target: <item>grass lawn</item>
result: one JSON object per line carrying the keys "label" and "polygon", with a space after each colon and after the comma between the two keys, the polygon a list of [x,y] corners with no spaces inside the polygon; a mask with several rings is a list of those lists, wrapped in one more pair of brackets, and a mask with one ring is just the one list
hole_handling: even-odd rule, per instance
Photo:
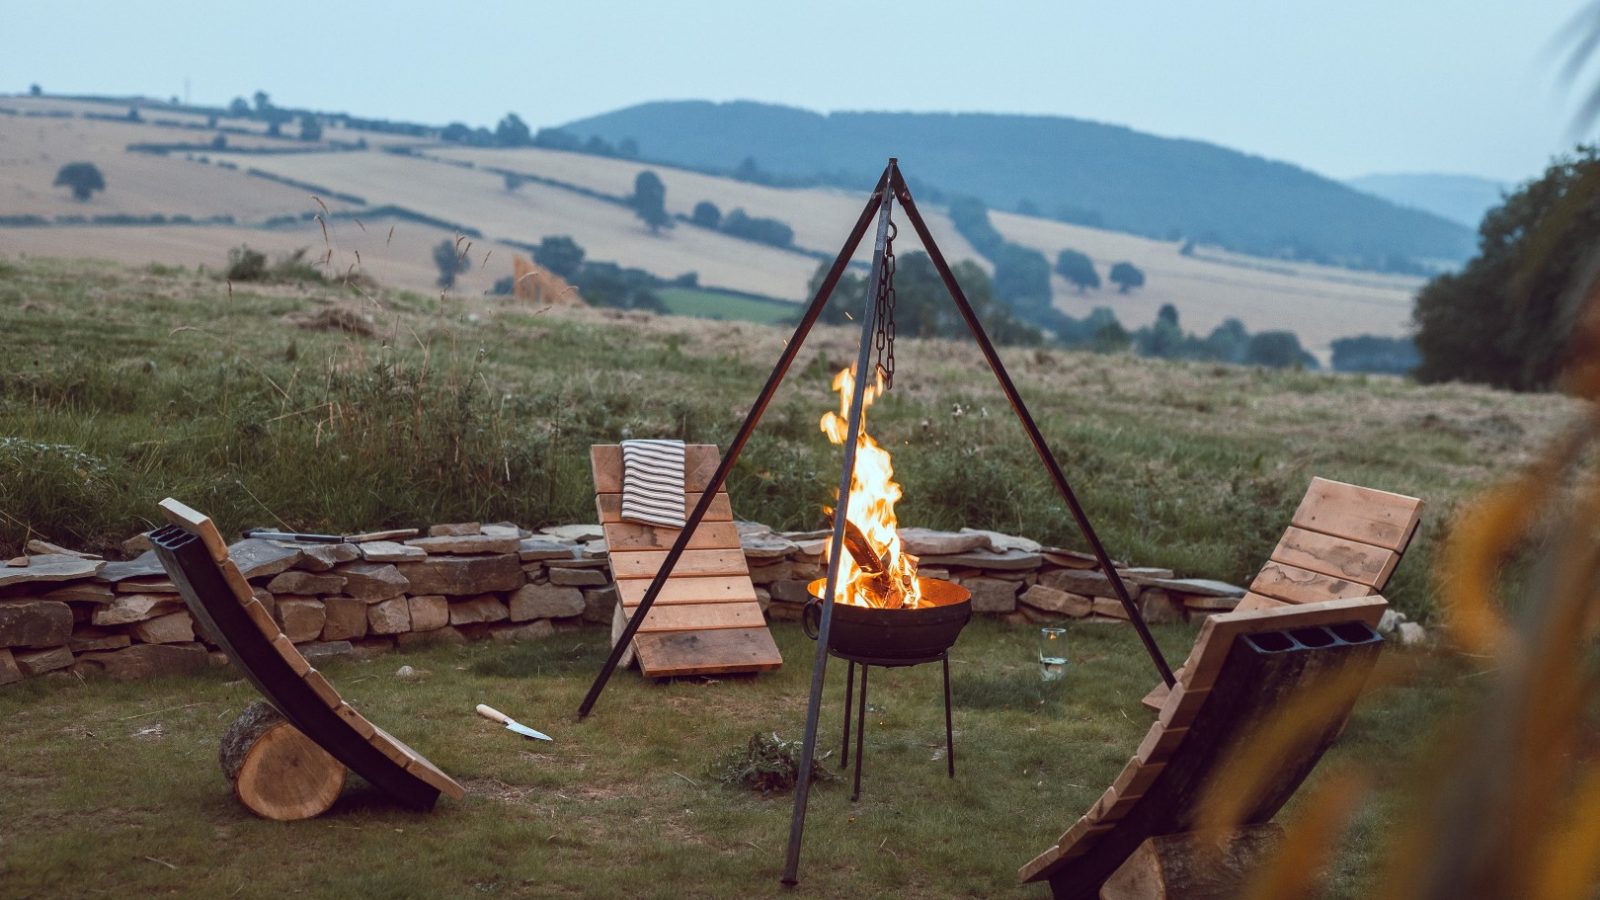
{"label": "grass lawn", "polygon": [[675,315],[714,319],[748,321],[764,324],[779,324],[795,318],[801,309],[798,304],[764,300],[707,289],[687,288],[665,288],[656,292],[671,313]]}
{"label": "grass lawn", "polygon": [[[325,670],[351,703],[464,782],[470,795],[424,816],[399,810],[354,778],[341,801],[323,818],[287,824],[257,820],[235,802],[216,761],[218,738],[229,721],[258,695],[233,670],[215,670],[200,678],[119,684],[52,677],[0,691],[0,895],[25,897],[142,896],[573,896],[720,897],[777,896],[791,809],[790,796],[765,798],[719,782],[712,770],[718,757],[760,731],[800,738],[814,647],[793,624],[774,626],[787,665],[765,676],[648,683],[634,672],[619,673],[587,722],[572,714],[603,659],[603,634],[563,632],[541,643],[510,646],[492,642],[326,664]],[[1014,872],[1089,807],[1131,754],[1153,718],[1137,701],[1155,679],[1131,629],[1113,625],[1074,625],[1070,674],[1057,685],[1039,684],[1029,630],[980,620],[967,629],[953,652],[957,778],[945,778],[938,667],[873,673],[862,799],[852,805],[845,779],[824,782],[812,792],[799,894],[807,896],[1043,896],[1043,888],[1017,886]],[[1462,683],[1451,663],[1394,649],[1385,651],[1417,670],[1408,687],[1370,696],[1323,768],[1338,762],[1370,762],[1380,788],[1338,856],[1335,897],[1363,897],[1389,830],[1404,811],[1407,761]],[[819,749],[837,752],[844,674],[835,660],[824,705]],[[472,714],[483,701],[555,736],[554,744],[526,741]],[[1182,657],[1193,637],[1185,627],[1155,629],[1169,656]],[[423,673],[408,681],[393,674],[402,663]]]}

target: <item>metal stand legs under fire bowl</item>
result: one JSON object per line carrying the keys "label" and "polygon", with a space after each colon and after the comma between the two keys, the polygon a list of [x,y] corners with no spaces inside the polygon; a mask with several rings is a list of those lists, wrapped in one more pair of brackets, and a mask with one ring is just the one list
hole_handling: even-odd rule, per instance
{"label": "metal stand legs under fire bowl", "polygon": [[850,656],[836,651],[830,651],[830,655],[848,662],[843,722],[843,735],[840,760],[841,770],[848,764],[850,757],[850,714],[854,693],[854,678],[856,666],[861,666],[861,691],[857,710],[855,764],[851,801],[857,801],[860,795],[868,679],[868,670],[873,666],[892,668],[911,666],[941,661],[943,672],[944,702],[948,776],[955,777],[949,662],[947,650],[933,657],[912,659],[900,658],[870,658]]}

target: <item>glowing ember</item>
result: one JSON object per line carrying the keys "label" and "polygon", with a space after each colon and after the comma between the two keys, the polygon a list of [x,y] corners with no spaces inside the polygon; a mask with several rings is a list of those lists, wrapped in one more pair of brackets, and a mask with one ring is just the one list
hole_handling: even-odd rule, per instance
{"label": "glowing ember", "polygon": [[[867,432],[865,412],[882,391],[881,379],[865,388],[862,421],[857,443],[855,468],[848,499],[847,526],[854,526],[843,555],[834,601],[859,606],[893,608],[917,606],[922,598],[917,577],[917,557],[903,551],[897,528],[895,505],[902,495],[901,487],[894,481],[890,453],[879,446]],[[847,417],[856,379],[848,367],[837,374],[831,386],[839,395],[839,410],[826,412],[820,420],[821,429],[833,444],[842,446],[847,436]]]}

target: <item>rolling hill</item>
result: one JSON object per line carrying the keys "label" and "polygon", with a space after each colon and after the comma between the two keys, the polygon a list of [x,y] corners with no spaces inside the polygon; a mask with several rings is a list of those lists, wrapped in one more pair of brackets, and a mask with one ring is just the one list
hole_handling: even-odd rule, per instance
{"label": "rolling hill", "polygon": [[1354,188],[1385,199],[1393,203],[1429,212],[1475,230],[1486,211],[1499,204],[1511,186],[1503,182],[1478,176],[1431,173],[1368,174],[1346,182]]}
{"label": "rolling hill", "polygon": [[[472,267],[458,278],[454,294],[481,294],[511,272],[511,256],[548,236],[571,235],[593,259],[641,268],[664,280],[695,272],[700,290],[674,293],[672,308],[705,315],[770,320],[782,310],[720,291],[798,302],[821,259],[832,255],[861,208],[871,176],[849,187],[780,188],[637,161],[531,147],[477,148],[423,138],[326,126],[321,142],[267,136],[250,120],[223,120],[228,146],[212,150],[207,117],[145,104],[141,123],[126,119],[127,101],[98,103],[54,98],[0,97],[0,254],[91,258],[221,269],[231,248],[244,243],[276,255],[303,248],[337,274],[358,268],[384,286],[436,292],[433,247],[465,232]],[[1051,258],[1067,247],[1087,253],[1103,274],[1113,262],[1128,260],[1147,270],[1147,286],[1126,296],[1108,288],[1080,293],[1058,277],[1053,284],[1054,304],[1077,317],[1108,305],[1130,329],[1147,325],[1166,302],[1176,306],[1187,329],[1203,333],[1228,318],[1240,318],[1251,331],[1291,329],[1324,361],[1333,339],[1360,333],[1395,336],[1407,333],[1411,299],[1421,280],[1239,255],[1203,244],[1183,254],[1179,243],[1011,213],[994,213],[993,224],[1010,241],[1038,249]],[[754,243],[685,222],[653,235],[625,205],[634,180],[646,167],[660,175],[669,213],[685,217],[701,200],[786,222],[796,235],[789,249]],[[105,173],[108,189],[81,203],[50,184],[57,167],[74,160],[92,161]],[[946,256],[991,268],[955,230],[945,209],[920,187],[918,197]],[[134,143],[199,146],[165,153],[132,152]],[[904,227],[896,249],[902,254],[918,248],[914,232]],[[507,172],[528,177],[515,187],[507,184]]]}
{"label": "rolling hill", "polygon": [[1400,207],[1300,168],[1199,141],[1162,138],[1123,127],[1061,117],[978,114],[843,112],[826,114],[751,102],[676,101],[647,103],[569,123],[562,129],[584,139],[595,135],[609,142],[636,141],[644,158],[731,174],[751,159],[759,172],[829,183],[870,181],[888,155],[898,156],[908,175],[947,193],[977,196],[994,209],[1035,208],[1049,216],[1153,237],[1190,237],[1252,254],[1375,264],[1394,255],[1416,260],[1461,260],[1472,252],[1472,235],[1466,228],[1432,214]]}

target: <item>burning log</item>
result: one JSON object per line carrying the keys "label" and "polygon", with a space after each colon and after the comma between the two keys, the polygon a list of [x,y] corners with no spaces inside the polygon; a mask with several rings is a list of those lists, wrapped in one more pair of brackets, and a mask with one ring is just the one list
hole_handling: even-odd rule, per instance
{"label": "burning log", "polygon": [[[882,601],[880,605],[886,608],[900,608],[904,602],[903,593],[897,590],[887,564],[877,553],[867,538],[855,524],[846,519],[844,531],[844,547],[867,577],[867,581],[862,586],[864,594]],[[829,521],[833,525],[834,515],[830,510]]]}

